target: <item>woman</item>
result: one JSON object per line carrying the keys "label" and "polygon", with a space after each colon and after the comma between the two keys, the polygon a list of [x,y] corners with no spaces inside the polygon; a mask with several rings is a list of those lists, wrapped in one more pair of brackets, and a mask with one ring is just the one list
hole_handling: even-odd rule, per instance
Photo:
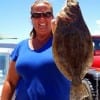
{"label": "woman", "polygon": [[48,1],[44,0],[36,0],[32,6],[31,9],[31,17],[32,25],[34,26],[30,34],[31,38],[29,39],[24,40],[18,44],[14,50],[11,54],[11,58],[10,65],[6,79],[4,83],[1,98],[1,100],[11,100],[12,96],[15,90],[15,100],[69,100],[69,94],[70,86],[70,82],[60,73],[55,64],[54,61],[52,53],[52,46],[51,48],[52,42],[51,22],[51,21],[53,18],[53,10],[51,5]]}

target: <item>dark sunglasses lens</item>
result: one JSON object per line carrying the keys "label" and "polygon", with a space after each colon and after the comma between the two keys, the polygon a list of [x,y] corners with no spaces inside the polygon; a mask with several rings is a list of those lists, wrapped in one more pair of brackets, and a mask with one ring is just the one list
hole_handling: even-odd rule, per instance
{"label": "dark sunglasses lens", "polygon": [[52,16],[52,12],[47,12],[45,13],[32,13],[31,17],[33,18],[37,18],[44,17],[48,18]]}
{"label": "dark sunglasses lens", "polygon": [[48,18],[52,16],[52,13],[50,12],[46,12],[45,14],[44,12],[44,17],[47,17]]}
{"label": "dark sunglasses lens", "polygon": [[34,18],[40,18],[41,17],[41,13],[32,13],[31,17]]}

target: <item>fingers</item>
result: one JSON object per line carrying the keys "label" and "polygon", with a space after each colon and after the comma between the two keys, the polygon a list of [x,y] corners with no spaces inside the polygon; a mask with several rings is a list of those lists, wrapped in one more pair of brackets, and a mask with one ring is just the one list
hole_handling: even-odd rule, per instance
{"label": "fingers", "polygon": [[57,25],[57,21],[58,20],[54,19],[51,21],[51,26],[53,34],[54,33]]}

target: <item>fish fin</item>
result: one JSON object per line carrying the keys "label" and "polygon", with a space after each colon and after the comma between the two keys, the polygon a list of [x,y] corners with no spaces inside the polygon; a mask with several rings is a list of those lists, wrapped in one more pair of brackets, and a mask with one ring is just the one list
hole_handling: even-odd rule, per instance
{"label": "fish fin", "polygon": [[77,86],[74,86],[72,83],[70,94],[70,100],[85,100],[85,98],[89,96],[88,90],[87,89],[83,83]]}

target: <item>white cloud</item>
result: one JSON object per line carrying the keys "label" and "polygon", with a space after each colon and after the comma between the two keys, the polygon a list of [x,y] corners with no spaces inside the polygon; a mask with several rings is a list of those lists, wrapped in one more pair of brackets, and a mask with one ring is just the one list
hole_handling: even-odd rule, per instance
{"label": "white cloud", "polygon": [[96,24],[100,26],[100,20],[96,20]]}
{"label": "white cloud", "polygon": [[96,20],[96,27],[93,33],[91,34],[95,35],[99,35],[100,37],[100,19],[98,20]]}
{"label": "white cloud", "polygon": [[99,35],[100,37],[100,30],[96,30],[91,34],[94,35]]}

